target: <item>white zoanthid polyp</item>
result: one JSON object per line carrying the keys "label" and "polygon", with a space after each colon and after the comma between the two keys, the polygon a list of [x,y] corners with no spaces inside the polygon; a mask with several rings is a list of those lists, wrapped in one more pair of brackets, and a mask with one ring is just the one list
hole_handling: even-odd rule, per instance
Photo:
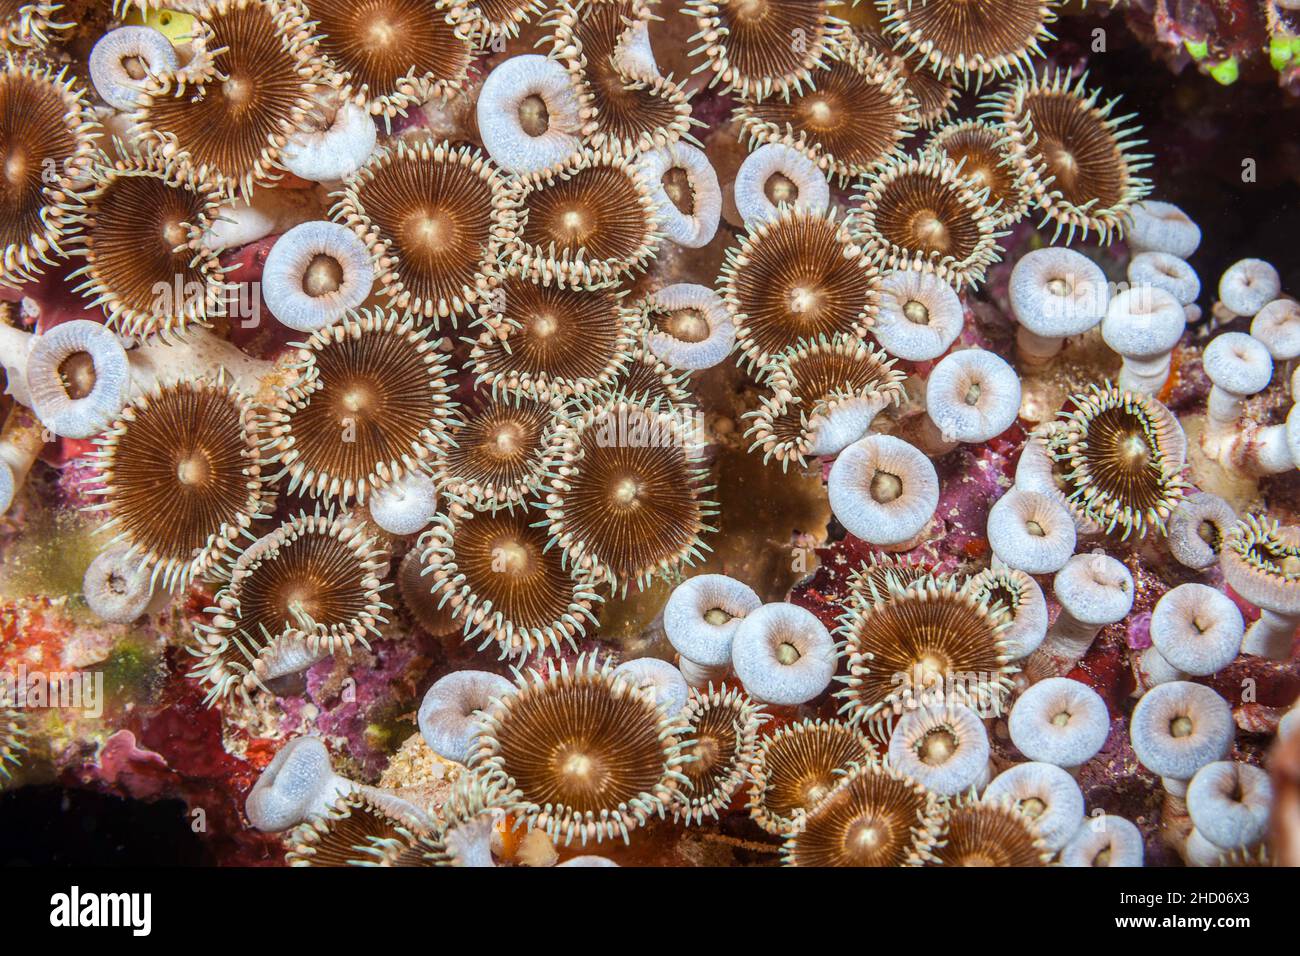
{"label": "white zoanthid polyp", "polygon": [[659,288],[650,293],[643,302],[647,324],[644,332],[646,345],[655,356],[670,367],[694,371],[712,367],[724,361],[735,346],[736,330],[723,300],[716,292],[706,286],[688,283],[678,283]]}
{"label": "white zoanthid polyp", "polygon": [[993,779],[984,790],[983,799],[1008,800],[1032,820],[1045,845],[1054,852],[1062,850],[1084,822],[1085,803],[1081,789],[1071,774],[1052,763],[1033,761],[1013,765]]}
{"label": "white zoanthid polyp", "polygon": [[1061,853],[1060,864],[1069,867],[1141,867],[1144,863],[1144,841],[1140,830],[1130,820],[1114,815],[1093,816],[1081,825]]}
{"label": "white zoanthid polyp", "polygon": [[465,765],[475,751],[480,722],[479,712],[488,710],[495,701],[514,692],[516,686],[505,677],[490,672],[475,670],[458,670],[445,675],[434,683],[424,695],[417,716],[419,730],[426,744],[441,758]]}
{"label": "white zoanthid polyp", "polygon": [[383,530],[396,535],[411,535],[423,530],[434,516],[438,503],[437,485],[431,475],[422,470],[413,470],[399,478],[375,488],[369,501],[369,509],[372,520]]}
{"label": "white zoanthid polyp", "polygon": [[1293,405],[1285,420],[1279,424],[1265,425],[1252,422],[1241,433],[1240,440],[1227,446],[1226,460],[1235,465],[1239,462],[1241,466],[1249,475],[1258,477],[1288,473],[1300,466],[1300,414],[1296,410],[1299,406]]}
{"label": "white zoanthid polyp", "polygon": [[1209,676],[1230,664],[1240,652],[1245,626],[1241,613],[1230,597],[1215,588],[1200,583],[1185,583],[1167,591],[1155,605],[1150,623],[1152,646],[1142,653],[1138,665],[1146,686],[1187,676]]}
{"label": "white zoanthid polyp", "polygon": [[78,319],[58,325],[35,337],[31,344],[26,365],[26,387],[33,412],[50,431],[62,437],[84,439],[99,434],[121,413],[131,391],[131,369],[126,353],[116,335],[100,323]]}
{"label": "white zoanthid polyp", "polygon": [[1202,358],[1204,369],[1212,383],[1207,406],[1207,423],[1201,446],[1212,456],[1222,461],[1241,434],[1240,422],[1245,399],[1267,388],[1273,376],[1273,360],[1264,344],[1245,333],[1229,332],[1218,336],[1206,346]]}
{"label": "white zoanthid polyp", "polygon": [[1079,767],[1097,754],[1105,742],[1110,730],[1110,719],[1106,704],[1099,694],[1089,686],[1068,678],[1055,677],[1042,680],[1028,688],[1014,704],[1008,722],[1008,730],[1015,745],[1028,759],[1052,764],[1067,769]]}
{"label": "white zoanthid polyp", "polygon": [[651,657],[643,657],[627,661],[615,668],[614,675],[630,682],[647,695],[670,717],[676,717],[685,705],[690,693],[690,687],[680,669],[668,661]]}
{"label": "white zoanthid polyp", "polygon": [[21,405],[30,408],[50,431],[61,434],[55,424],[96,434],[106,426],[98,424],[110,409],[109,422],[121,411],[128,396],[187,378],[216,378],[219,374],[248,397],[256,397],[277,370],[275,362],[253,359],[228,342],[203,328],[189,327],[183,335],[166,338],[155,336],[127,352],[118,336],[99,322],[73,319],[37,335],[0,322],[0,362],[8,380],[8,393]]}
{"label": "white zoanthid polyp", "polygon": [[647,80],[662,76],[652,48],[647,21],[643,19],[634,19],[619,38],[618,48],[612,57],[615,68],[626,76]]}
{"label": "white zoanthid polyp", "polygon": [[511,173],[529,173],[546,169],[564,160],[581,146],[580,131],[582,126],[578,96],[565,69],[560,63],[541,55],[530,54],[509,58],[495,67],[484,81],[477,103],[478,126],[485,147],[497,166]]}
{"label": "white zoanthid polyp", "polygon": [[1247,258],[1237,261],[1223,273],[1219,285],[1219,297],[1221,304],[1235,315],[1253,317],[1269,303],[1276,299],[1281,291],[1281,280],[1276,268],[1265,260]]}
{"label": "white zoanthid polyp", "polygon": [[252,358],[209,330],[192,326],[179,336],[153,336],[129,351],[107,325],[77,318],[36,335],[0,322],[0,362],[9,381],[9,393],[19,405],[29,407],[46,429],[65,438],[96,436],[119,414],[129,398],[189,378],[222,378],[249,398],[267,397],[283,371],[276,362]]}
{"label": "white zoanthid polyp", "polygon": [[290,172],[304,180],[325,183],[337,183],[358,171],[368,160],[377,142],[377,128],[374,117],[364,107],[350,100],[341,100],[335,95],[327,94],[317,98],[315,109],[304,122],[304,128],[292,132],[281,154],[280,162]]}
{"label": "white zoanthid polyp", "polygon": [[1186,784],[1202,766],[1225,758],[1232,748],[1235,730],[1231,709],[1226,700],[1211,688],[1185,681],[1171,681],[1152,688],[1143,695],[1134,709],[1130,722],[1130,740],[1139,761],[1151,772],[1161,776],[1167,790],[1178,797],[1186,793]]}
{"label": "white zoanthid polyp", "polygon": [[1210,343],[1203,356],[1203,367],[1213,383],[1208,404],[1208,419],[1201,447],[1227,470],[1252,475],[1268,475],[1289,472],[1297,466],[1296,452],[1300,449],[1300,418],[1293,410],[1284,423],[1264,425],[1243,416],[1245,399],[1269,387],[1274,369],[1273,349],[1252,335],[1241,333],[1225,333]]}
{"label": "white zoanthid polyp", "polygon": [[957,339],[963,330],[965,315],[961,300],[950,284],[931,274],[907,270],[887,272],[881,280],[879,309],[871,331],[882,348],[891,355],[907,361],[929,361],[941,357]]}
{"label": "white zoanthid polyp", "polygon": [[733,578],[718,574],[700,574],[687,579],[673,590],[663,610],[663,625],[666,636],[681,657],[680,668],[689,685],[700,687],[727,676],[732,660],[732,643],[741,620],[761,606],[762,600],[749,586]]}
{"label": "white zoanthid polyp", "polygon": [[10,410],[0,431],[0,516],[8,511],[29,473],[45,446],[46,430],[27,408],[15,408]]}
{"label": "white zoanthid polyp", "polygon": [[869,543],[886,546],[907,543],[920,534],[930,521],[938,504],[939,482],[933,463],[924,453],[902,439],[874,433],[850,445],[835,460],[828,479],[828,492],[832,513],[849,532]]}
{"label": "white zoanthid polyp", "polygon": [[1075,522],[1070,512],[1062,502],[1044,493],[1014,486],[994,504],[989,513],[986,534],[995,559],[994,566],[1004,566],[1034,574],[1054,573],[1062,568],[1074,553],[1076,542]]}
{"label": "white zoanthid polyp", "polygon": [[330,656],[327,645],[298,631],[291,631],[271,640],[256,654],[251,666],[242,676],[238,684],[223,691],[252,695],[253,689],[266,690],[271,686],[269,682],[305,671],[312,666]]}
{"label": "white zoanthid polyp", "polygon": [[1123,620],[1132,608],[1136,588],[1131,573],[1121,561],[1102,553],[1073,555],[1054,577],[1054,594],[1062,607],[1031,663],[1031,672],[1041,676],[1063,675],[1085,655],[1102,627]]}
{"label": "white zoanthid polyp", "polygon": [[139,95],[150,76],[178,68],[178,59],[175,48],[167,37],[159,31],[147,26],[123,26],[104,33],[92,48],[88,62],[91,81],[102,99],[116,110],[129,111],[137,107]]}
{"label": "white zoanthid polyp", "polygon": [[1193,493],[1183,498],[1171,514],[1168,525],[1168,540],[1170,552],[1179,563],[1194,570],[1203,570],[1218,562],[1224,537],[1237,521],[1236,512],[1228,502],[1216,495],[1203,491]]}
{"label": "white zoanthid polyp", "polygon": [[202,234],[200,241],[203,248],[215,253],[231,250],[286,231],[296,225],[319,218],[327,207],[323,193],[324,187],[309,189],[287,189],[265,186],[257,187],[247,199],[225,199],[215,211],[214,217]]}
{"label": "white zoanthid polyp", "polygon": [[363,304],[370,294],[374,280],[374,271],[369,250],[364,242],[345,226],[327,221],[312,221],[296,225],[278,238],[267,255],[262,276],[262,293],[267,306],[281,324],[296,331],[312,332],[332,323]]}
{"label": "white zoanthid polyp", "polygon": [[990,743],[982,721],[975,711],[956,702],[940,706],[921,707],[905,712],[895,725],[890,738],[888,754],[890,765],[941,796],[954,796],[987,782],[989,770]]}
{"label": "white zoanthid polyp", "polygon": [[722,207],[722,193],[716,174],[705,153],[697,147],[679,141],[642,153],[639,165],[652,197],[657,204],[661,230],[667,239],[685,248],[700,248],[709,244],[717,233]]}
{"label": "white zoanthid polyp", "polygon": [[835,642],[827,628],[811,611],[793,604],[775,603],[765,605],[745,616],[736,628],[732,646],[732,665],[747,692],[760,702],[783,706],[791,706],[807,702],[823,693],[829,685],[835,670],[837,657]]}
{"label": "white zoanthid polyp", "polygon": [[1275,362],[1288,362],[1300,357],[1300,302],[1289,298],[1280,298],[1272,301],[1257,313],[1250,325],[1250,335],[1264,344]]}
{"label": "white zoanthid polyp", "polygon": [[21,405],[30,408],[31,402],[26,385],[26,372],[29,354],[37,336],[23,328],[5,321],[6,312],[12,311],[12,321],[18,321],[17,309],[5,310],[0,305],[0,369],[5,373],[6,385],[5,392]]}
{"label": "white zoanthid polyp", "polygon": [[976,348],[953,352],[939,362],[931,372],[926,387],[927,424],[924,429],[924,444],[933,452],[948,450],[958,443],[982,443],[1000,435],[1015,423],[1021,404],[1021,383],[1016,370],[993,352]]}
{"label": "white zoanthid polyp", "polygon": [[190,327],[180,336],[166,338],[154,336],[127,352],[133,392],[144,392],[192,378],[223,379],[242,395],[252,400],[264,400],[277,393],[277,388],[294,378],[309,380],[311,375],[294,366],[295,358],[287,357],[274,361],[253,358],[231,343],[210,331],[200,327]]}
{"label": "white zoanthid polyp", "polygon": [[1185,307],[1194,304],[1199,296],[1201,288],[1199,276],[1187,262],[1169,254],[1158,252],[1145,252],[1134,256],[1128,265],[1127,276],[1134,287],[1147,285],[1162,289],[1172,295]]}
{"label": "white zoanthid polyp", "polygon": [[760,146],[747,156],[737,172],[733,188],[736,207],[746,227],[775,217],[781,205],[801,206],[815,213],[823,213],[830,204],[830,187],[825,175],[815,162],[796,149],[783,143],[768,143]]}
{"label": "white zoanthid polyp", "polygon": [[586,868],[618,868],[619,864],[603,856],[587,854],[572,857],[557,864],[557,867]]}
{"label": "white zoanthid polyp", "polygon": [[1017,346],[1021,358],[1030,365],[1043,365],[1061,351],[1066,338],[1083,334],[1098,325],[1106,315],[1110,294],[1106,278],[1099,266],[1079,252],[1063,247],[1049,247],[1029,252],[1020,258],[1013,269],[1008,292],[1010,304],[1017,321]]}
{"label": "white zoanthid polyp", "polygon": [[1172,351],[1184,332],[1187,318],[1182,304],[1172,293],[1158,286],[1147,284],[1134,286],[1118,294],[1110,301],[1102,325],[1103,339],[1109,347],[1123,357],[1123,366],[1118,380],[1119,388],[1149,394],[1159,393],[1169,376]]}
{"label": "white zoanthid polyp", "polygon": [[1217,761],[1200,768],[1187,787],[1186,804],[1193,826],[1184,846],[1184,857],[1189,864],[1197,866],[1215,866],[1226,851],[1252,848],[1266,837],[1273,798],[1273,789],[1268,773],[1259,767],[1239,762]]}
{"label": "white zoanthid polyp", "polygon": [[355,790],[360,785],[335,773],[330,756],[322,740],[315,736],[300,736],[286,743],[259,777],[247,799],[245,813],[254,827],[265,832],[280,832],[291,828],[314,816],[326,813],[337,798]]}
{"label": "white zoanthid polyp", "polygon": [[151,571],[126,544],[118,544],[107,548],[92,559],[83,577],[82,594],[87,605],[98,618],[109,623],[126,624],[137,619],[171,596],[162,586],[155,589]]}
{"label": "white zoanthid polyp", "polygon": [[[1059,440],[1064,423],[1059,418],[1041,423],[1027,434],[1016,465],[1013,482],[1014,488],[1041,493],[1068,507],[1068,489],[1061,488],[1053,447]],[[1081,533],[1096,532],[1095,522],[1087,532],[1081,521],[1085,516],[1075,514],[1075,521]]]}
{"label": "white zoanthid polyp", "polygon": [[1195,253],[1201,242],[1201,229],[1180,208],[1170,203],[1154,200],[1147,200],[1133,205],[1130,211],[1131,223],[1125,240],[1135,254],[1152,251],[1165,253],[1186,260]]}

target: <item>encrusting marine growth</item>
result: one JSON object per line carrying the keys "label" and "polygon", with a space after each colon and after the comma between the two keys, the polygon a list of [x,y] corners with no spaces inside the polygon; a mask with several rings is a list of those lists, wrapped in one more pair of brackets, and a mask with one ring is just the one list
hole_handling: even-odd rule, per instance
{"label": "encrusting marine growth", "polygon": [[[1250,865],[1282,859],[1300,840],[1279,812],[1267,750],[1295,744],[1300,575],[1297,271],[1246,211],[1217,219],[1183,167],[1203,172],[1207,138],[1168,145],[1195,90],[1181,85],[1148,144],[1140,115],[1115,97],[1115,65],[1088,61],[1088,32],[1127,22],[1158,48],[1172,27],[1137,3],[1079,5],[1056,0],[202,0],[100,4],[84,19],[66,2],[0,3],[0,666],[103,668],[115,676],[102,720],[0,699],[0,785],[67,780],[195,802],[215,787],[230,807],[210,842],[229,863],[281,858],[293,866],[611,866],[631,863],[824,866]],[[1258,20],[1281,85],[1300,86],[1300,18],[1277,1]],[[1210,12],[1203,51],[1185,23],[1177,54],[1225,84],[1242,49]],[[158,756],[163,716],[195,738]],[[1214,185],[1223,204],[1269,187]]]}

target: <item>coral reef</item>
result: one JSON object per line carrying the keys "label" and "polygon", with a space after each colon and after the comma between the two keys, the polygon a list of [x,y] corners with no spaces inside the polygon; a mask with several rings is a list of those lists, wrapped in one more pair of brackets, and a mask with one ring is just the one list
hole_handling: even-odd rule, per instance
{"label": "coral reef", "polygon": [[103,3],[65,21],[58,3],[0,4],[0,787],[50,783],[147,801],[181,799],[213,861],[238,866],[1204,866],[1300,863],[1300,476],[1300,306],[1293,232],[1300,153],[1284,140],[1300,94],[1300,10],[1281,0],[960,3],[955,0],[428,0]]}

